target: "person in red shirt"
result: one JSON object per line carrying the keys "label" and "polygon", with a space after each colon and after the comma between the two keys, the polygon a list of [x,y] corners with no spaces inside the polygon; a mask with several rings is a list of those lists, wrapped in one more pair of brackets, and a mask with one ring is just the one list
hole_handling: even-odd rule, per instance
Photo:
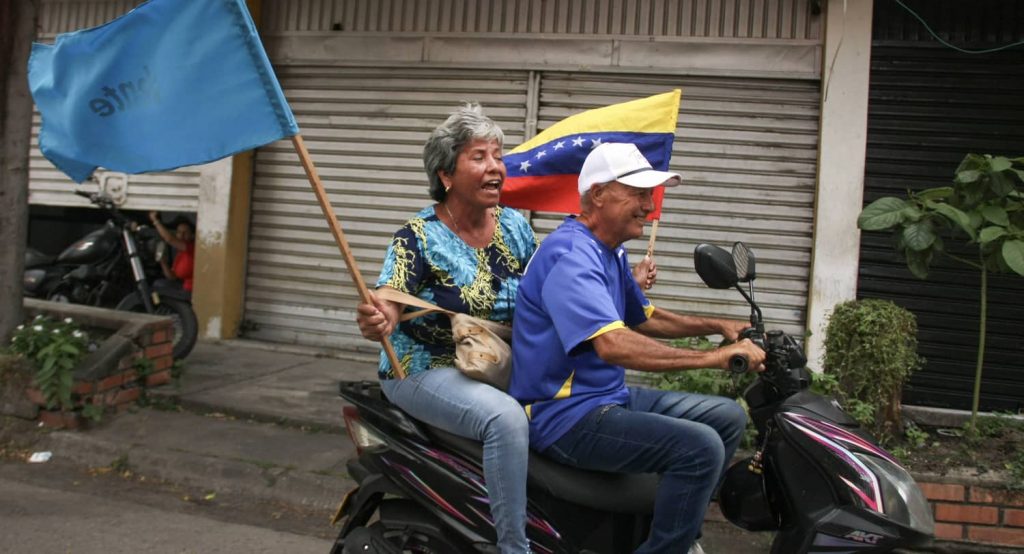
{"label": "person in red shirt", "polygon": [[166,279],[176,284],[189,293],[192,293],[195,246],[195,230],[193,224],[185,218],[179,218],[174,221],[174,234],[161,222],[158,212],[151,211],[148,216],[162,239],[175,249],[173,264],[168,264],[166,256],[159,260]]}

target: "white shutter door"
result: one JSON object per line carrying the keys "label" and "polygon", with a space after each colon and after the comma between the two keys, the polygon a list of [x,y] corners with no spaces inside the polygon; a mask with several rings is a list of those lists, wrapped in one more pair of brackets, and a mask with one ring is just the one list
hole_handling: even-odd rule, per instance
{"label": "white shutter door", "polygon": [[[422,147],[430,131],[463,101],[476,101],[503,127],[508,147],[522,142],[526,108],[527,73],[518,71],[482,71],[447,69],[367,69],[292,65],[275,68],[365,281],[372,288],[378,276],[391,236],[405,220],[430,203],[422,161]],[[259,149],[256,159],[243,333],[254,339],[336,348],[378,350],[377,346],[362,339],[353,320],[358,294],[289,140],[280,141]]]}
{"label": "white shutter door", "polygon": [[[650,296],[655,305],[686,313],[747,319],[750,310],[737,292],[707,289],[694,271],[692,255],[695,245],[706,241],[726,248],[739,239],[752,247],[757,257],[756,298],[770,327],[801,335],[804,327],[815,187],[819,113],[818,81],[715,77],[676,77],[548,73],[541,76],[538,130],[579,111],[657,94],[676,88],[682,88],[681,108],[670,168],[682,174],[683,185],[667,191],[655,248],[655,258],[659,267],[658,282]],[[560,222],[563,216],[536,212],[532,224],[542,238]],[[647,236],[629,243],[631,261],[638,261],[646,248]]]}
{"label": "white shutter door", "polygon": [[[111,181],[120,189],[123,184],[124,203],[119,206],[123,209],[197,212],[199,189],[199,171],[197,167],[186,167],[174,171],[123,176],[118,175]],[[100,25],[124,14],[139,4],[141,0],[43,0],[39,5],[39,41],[52,44],[56,34]],[[29,165],[29,203],[33,205],[87,207],[93,206],[85,199],[73,194],[77,185],[42,156],[38,146],[41,115],[34,110]],[[82,186],[84,191],[95,192],[97,185],[86,181]],[[97,173],[98,180],[102,180],[103,170]]]}

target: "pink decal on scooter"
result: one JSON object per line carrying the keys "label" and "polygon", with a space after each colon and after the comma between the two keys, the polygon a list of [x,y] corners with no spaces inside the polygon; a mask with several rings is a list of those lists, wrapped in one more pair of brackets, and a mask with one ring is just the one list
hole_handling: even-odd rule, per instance
{"label": "pink decal on scooter", "polygon": [[[783,417],[797,429],[819,444],[849,466],[863,481],[869,485],[870,490],[866,490],[843,478],[843,480],[864,503],[870,509],[879,513],[884,513],[879,482],[876,476],[851,452],[830,438],[802,424],[809,422],[819,422],[798,414],[784,413]],[[849,434],[842,430],[834,428],[840,432]],[[835,438],[842,441],[841,437]]]}
{"label": "pink decal on scooter", "polygon": [[538,517],[531,513],[527,513],[527,517],[528,519],[527,524],[540,530],[545,533],[558,539],[562,539],[560,533],[547,521]]}
{"label": "pink decal on scooter", "polygon": [[442,507],[446,512],[468,524],[473,525],[472,521],[467,517],[456,509],[439,494],[425,483],[410,469],[402,465],[392,462],[384,457],[380,457],[384,462],[391,467],[396,469],[403,478],[408,483]]}
{"label": "pink decal on scooter", "polygon": [[819,420],[800,414],[789,412],[782,414],[788,418],[796,418],[802,423],[814,428],[834,440],[854,446],[866,452],[883,458],[898,464],[899,462],[889,453],[861,437],[828,422]]}
{"label": "pink decal on scooter", "polygon": [[868,506],[878,511],[876,507],[878,505],[874,500],[870,498],[856,485],[844,477],[842,476],[838,476],[842,481],[847,484],[850,489],[861,498],[862,501]]}
{"label": "pink decal on scooter", "polygon": [[446,453],[432,448],[428,448],[420,445],[415,445],[427,456],[442,462],[450,467],[478,488],[482,492],[486,494],[487,492],[486,484],[479,472],[465,463],[461,460]]}

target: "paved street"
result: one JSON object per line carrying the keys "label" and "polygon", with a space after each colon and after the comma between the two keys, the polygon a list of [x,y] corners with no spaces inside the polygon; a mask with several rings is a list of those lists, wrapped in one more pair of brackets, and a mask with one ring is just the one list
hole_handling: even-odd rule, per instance
{"label": "paved street", "polygon": [[143,552],[156,554],[206,553],[327,553],[332,542],[325,539],[300,535],[259,525],[227,522],[220,518],[231,514],[195,504],[203,499],[177,495],[178,490],[137,484],[120,487],[115,482],[120,476],[108,476],[101,487],[89,486],[89,475],[78,475],[78,481],[58,479],[44,483],[28,473],[36,469],[25,466],[17,469],[5,464],[0,470],[0,551],[7,553],[133,554]]}

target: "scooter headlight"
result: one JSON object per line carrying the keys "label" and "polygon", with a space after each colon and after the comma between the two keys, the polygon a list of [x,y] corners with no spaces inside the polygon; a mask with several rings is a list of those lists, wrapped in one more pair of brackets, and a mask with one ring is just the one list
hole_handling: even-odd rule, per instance
{"label": "scooter headlight", "polygon": [[879,479],[885,516],[899,523],[907,526],[919,532],[930,535],[934,535],[934,522],[930,508],[924,496],[908,472],[898,465],[888,460],[865,454],[857,453],[856,455]]}

